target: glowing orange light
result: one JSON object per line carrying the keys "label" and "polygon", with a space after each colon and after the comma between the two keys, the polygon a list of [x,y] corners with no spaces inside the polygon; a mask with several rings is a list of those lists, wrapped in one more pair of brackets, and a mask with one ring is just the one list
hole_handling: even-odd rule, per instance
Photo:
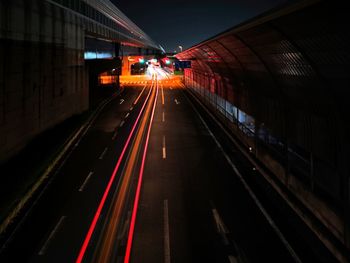
{"label": "glowing orange light", "polygon": [[100,76],[99,79],[99,83],[102,85],[106,85],[116,83],[116,76]]}

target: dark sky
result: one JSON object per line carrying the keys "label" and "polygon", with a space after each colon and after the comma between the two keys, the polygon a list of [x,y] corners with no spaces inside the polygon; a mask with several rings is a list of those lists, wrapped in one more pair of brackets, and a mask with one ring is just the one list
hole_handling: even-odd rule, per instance
{"label": "dark sky", "polygon": [[186,0],[176,0],[172,1],[166,0],[112,0],[112,2],[155,41],[163,46],[166,51],[179,50],[177,46],[182,45],[184,49],[221,32],[235,25],[259,14],[272,8],[293,1],[291,0]]}

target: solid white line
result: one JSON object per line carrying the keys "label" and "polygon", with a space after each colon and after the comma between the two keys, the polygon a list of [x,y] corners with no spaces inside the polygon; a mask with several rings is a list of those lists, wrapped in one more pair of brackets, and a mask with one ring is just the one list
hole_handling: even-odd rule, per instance
{"label": "solid white line", "polygon": [[169,225],[169,221],[168,204],[168,200],[164,200],[164,213],[163,217],[164,223],[164,261],[165,263],[169,263],[171,262],[170,247],[170,240]]}
{"label": "solid white line", "polygon": [[89,173],[85,180],[79,189],[79,192],[82,192],[84,189],[88,181],[93,174],[93,172],[89,172]]}
{"label": "solid white line", "polygon": [[128,117],[130,114],[131,113],[127,113],[125,117],[125,118],[129,118]]}
{"label": "solid white line", "polygon": [[104,156],[106,153],[108,149],[108,148],[107,146],[101,154],[99,158],[101,161],[104,157]]}
{"label": "solid white line", "polygon": [[122,127],[124,125],[125,121],[124,120],[120,123],[120,127]]}
{"label": "solid white line", "polygon": [[163,136],[162,147],[162,155],[163,159],[166,159],[166,144],[165,135]]}
{"label": "solid white line", "polygon": [[163,110],[162,115],[162,122],[165,122],[165,112]]}
{"label": "solid white line", "polygon": [[280,230],[274,222],[271,217],[265,209],[252,190],[244,179],[242,175],[237,168],[233,163],[230,158],[224,150],[221,145],[212,132],[198,111],[190,100],[186,97],[188,101],[206,129],[224,156],[228,163],[236,174],[239,179],[251,197],[270,225],[280,239],[287,249],[295,261],[295,262],[302,263],[302,262],[294,250],[289,243]]}
{"label": "solid white line", "polygon": [[67,216],[62,216],[58,222],[55,227],[50,234],[48,238],[39,252],[38,255],[44,255],[46,251],[49,244],[57,232],[59,228],[63,222],[66,217]]}

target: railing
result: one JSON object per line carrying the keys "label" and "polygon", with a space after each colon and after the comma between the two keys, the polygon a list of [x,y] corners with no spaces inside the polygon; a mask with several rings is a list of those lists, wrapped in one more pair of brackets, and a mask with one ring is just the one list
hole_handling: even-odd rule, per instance
{"label": "railing", "polygon": [[[325,184],[324,180],[329,177],[322,175],[335,172],[331,165],[324,162],[313,156],[311,152],[303,149],[291,142],[286,142],[286,140],[275,136],[263,125],[256,126],[254,118],[237,107],[216,94],[209,91],[208,87],[204,87],[199,83],[189,76],[185,74],[184,80],[187,87],[191,89],[199,95],[209,104],[219,112],[226,120],[237,128],[245,138],[250,139],[253,148],[263,150],[284,167],[287,174],[292,174],[307,186],[309,187],[311,191],[315,191],[315,187]],[[321,187],[318,187],[317,191],[322,193],[324,199],[333,204],[333,208],[341,199],[338,187],[339,183],[326,182],[327,185],[331,184],[332,191]],[[245,122],[240,121],[242,115],[245,115]],[[198,75],[195,79],[198,80]],[[224,109],[223,105],[226,105]]]}

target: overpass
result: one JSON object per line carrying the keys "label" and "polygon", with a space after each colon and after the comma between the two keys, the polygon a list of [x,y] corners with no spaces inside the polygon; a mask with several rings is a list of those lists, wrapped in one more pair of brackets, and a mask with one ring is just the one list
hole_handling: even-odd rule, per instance
{"label": "overpass", "polygon": [[97,74],[115,68],[121,68],[120,56],[141,55],[151,55],[161,53],[161,48],[154,41],[129,19],[108,0],[79,0],[75,1],[59,0],[17,0],[13,1],[1,1],[0,6],[1,17],[0,24],[0,56],[1,60],[0,77],[0,131],[2,135],[0,141],[0,160],[4,161],[20,150],[29,141],[38,134],[74,115],[86,111],[89,106],[89,81],[91,89],[95,86]]}

